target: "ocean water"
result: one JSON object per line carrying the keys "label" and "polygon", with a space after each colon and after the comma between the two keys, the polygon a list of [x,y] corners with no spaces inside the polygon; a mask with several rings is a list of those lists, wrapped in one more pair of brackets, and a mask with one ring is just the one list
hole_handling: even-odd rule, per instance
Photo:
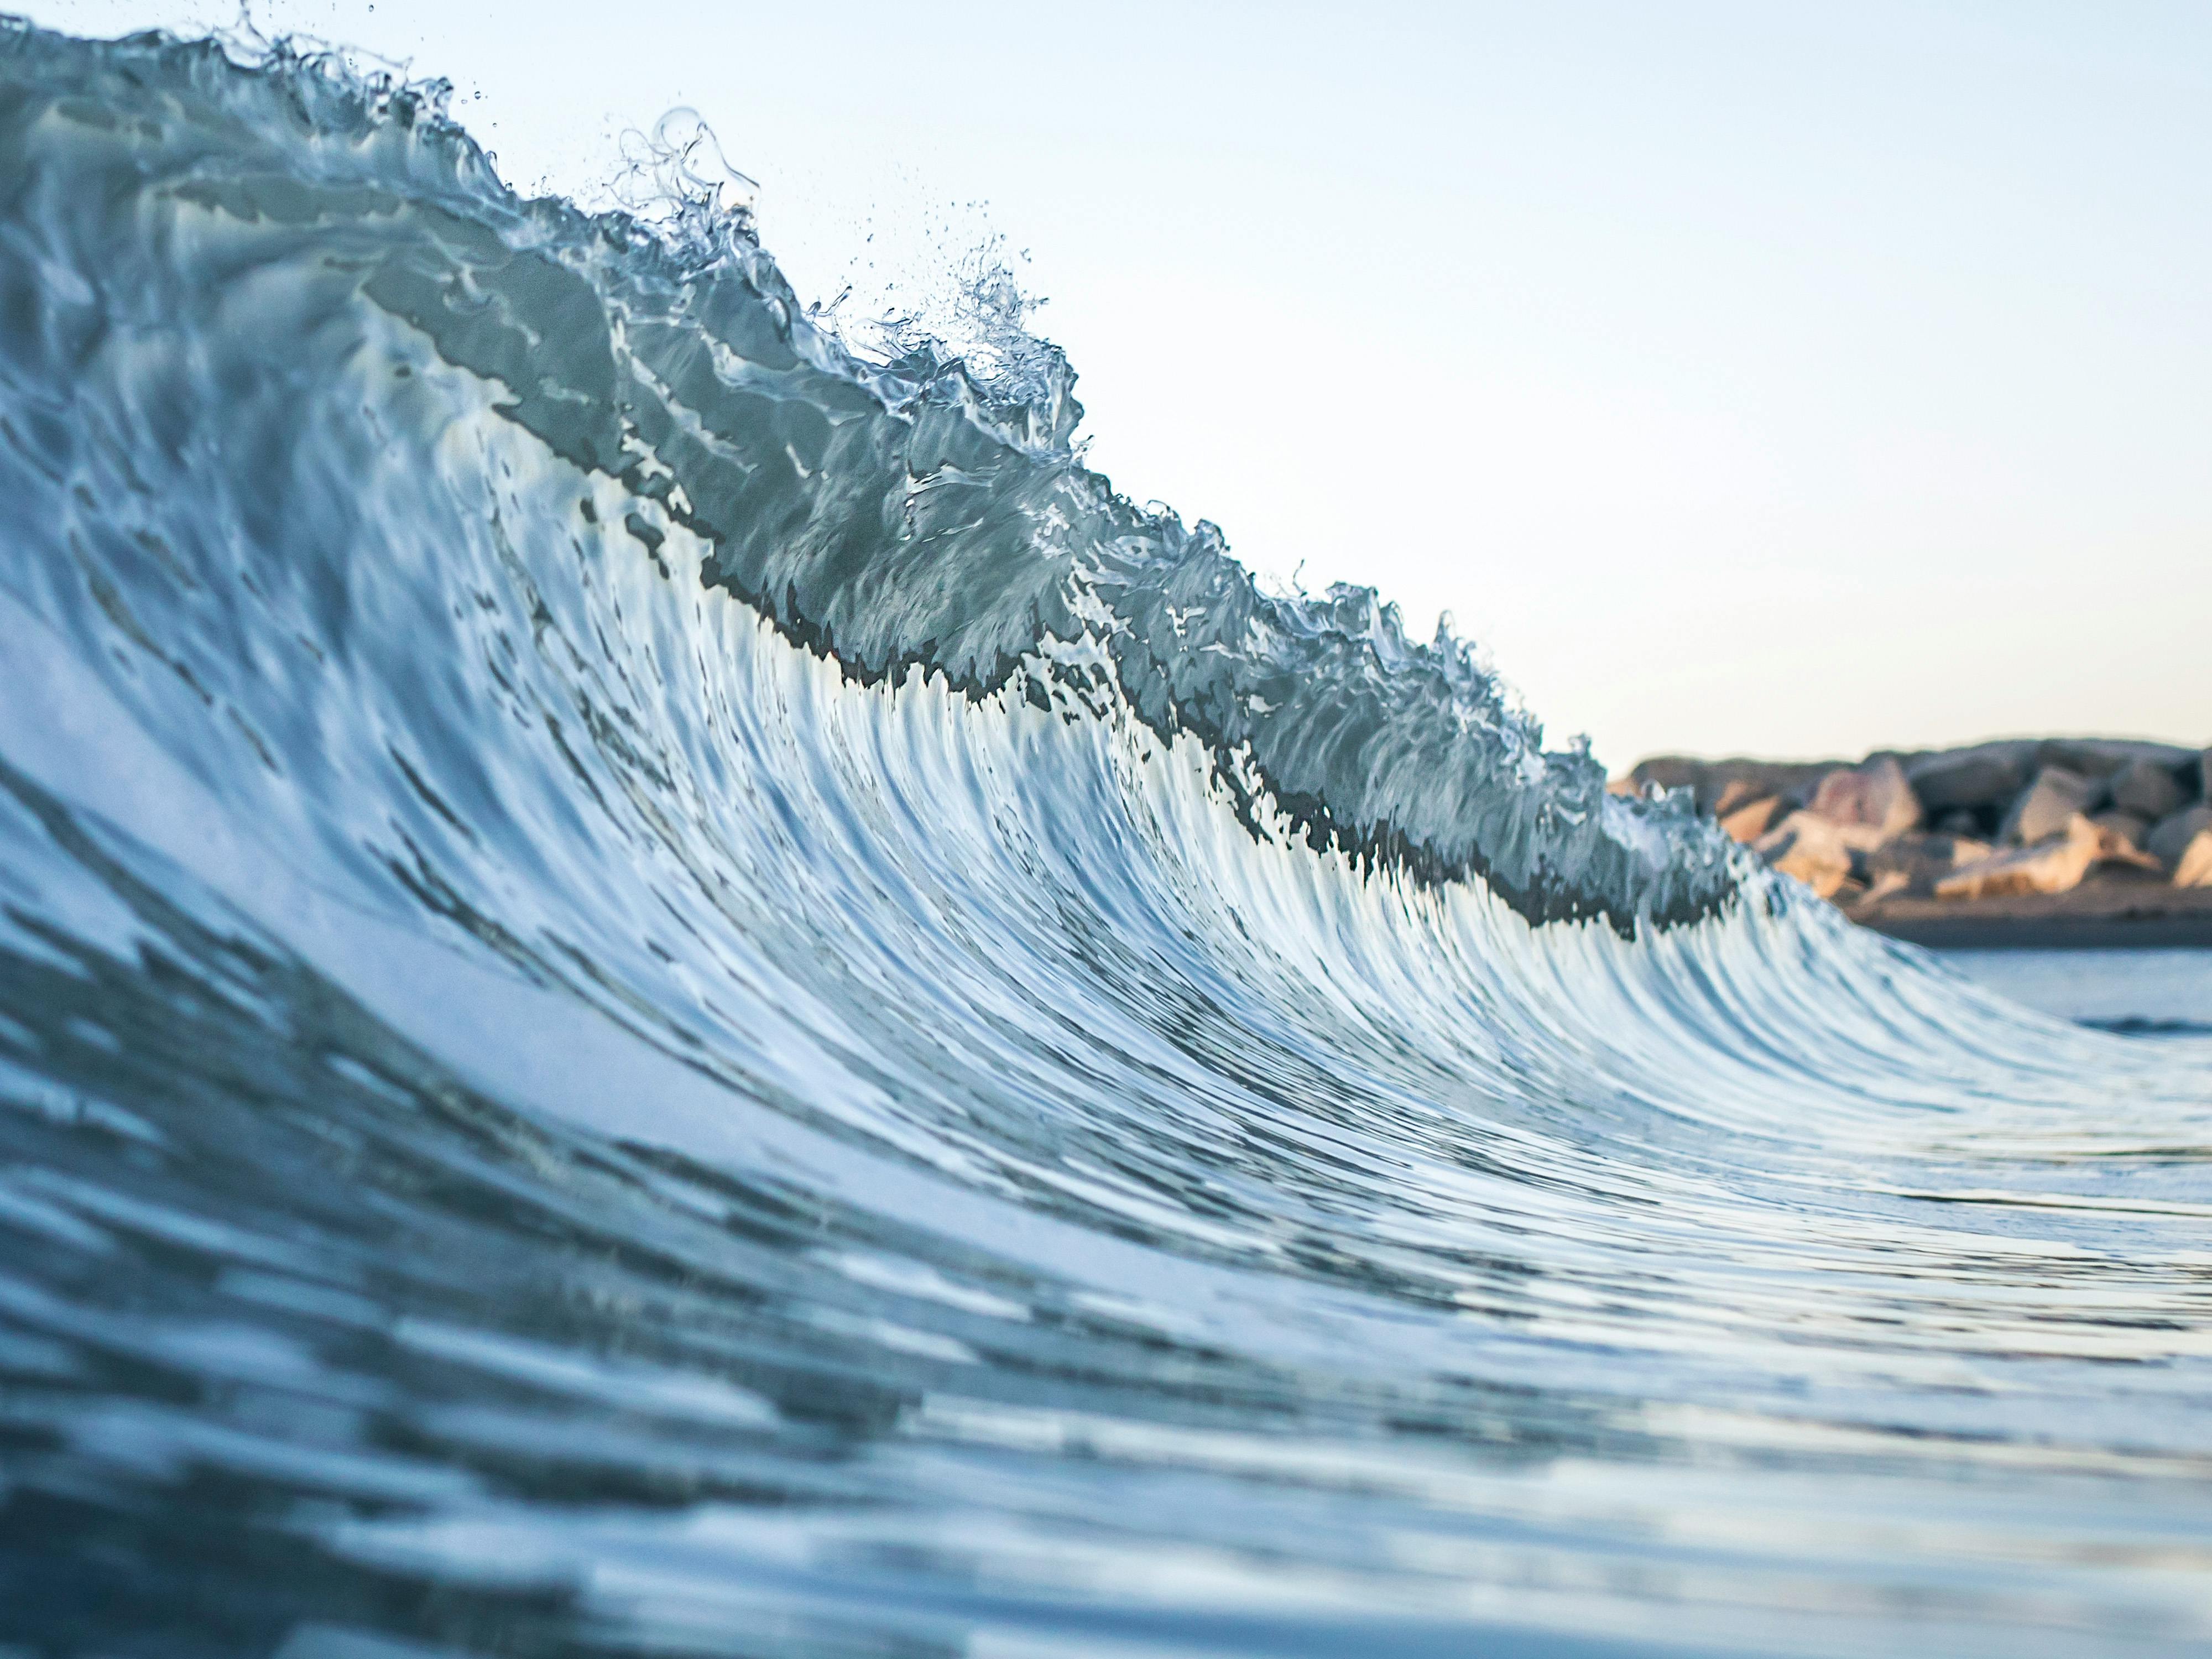
{"label": "ocean water", "polygon": [[1410,641],[1370,592],[1264,593],[1203,526],[1134,507],[1080,464],[1071,373],[1043,342],[859,355],[813,322],[744,222],[678,191],[649,224],[513,196],[428,90],[356,80],[326,61],[153,38],[98,44],[0,27],[0,1639],[11,1655],[1044,1656],[2179,1653],[2212,1643],[2212,1042],[2089,1029],[1838,921],[1669,803],[1613,799],[1586,753],[1557,749],[1455,641]]}
{"label": "ocean water", "polygon": [[1940,953],[1949,966],[2018,1003],[2083,1024],[2147,1036],[2212,1036],[2212,949],[1960,950]]}

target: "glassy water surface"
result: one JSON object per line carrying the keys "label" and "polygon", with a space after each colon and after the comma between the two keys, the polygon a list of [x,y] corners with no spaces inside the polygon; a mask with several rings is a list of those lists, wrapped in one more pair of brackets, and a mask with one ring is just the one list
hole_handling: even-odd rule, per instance
{"label": "glassy water surface", "polygon": [[1937,953],[1942,961],[2015,1002],[2078,1023],[2146,1034],[2212,1034],[2212,949],[1950,950]]}

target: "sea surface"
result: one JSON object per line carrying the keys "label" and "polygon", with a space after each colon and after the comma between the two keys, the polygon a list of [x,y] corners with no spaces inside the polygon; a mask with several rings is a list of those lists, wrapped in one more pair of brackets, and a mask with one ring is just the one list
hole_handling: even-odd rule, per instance
{"label": "sea surface", "polygon": [[2142,1035],[2212,1035],[2212,949],[1956,950],[1936,953],[1948,965],[2016,1002],[2086,1025]]}
{"label": "sea surface", "polygon": [[[516,197],[428,88],[357,78],[326,58],[151,37],[102,44],[0,25],[0,1643],[10,1656],[868,1656],[2179,1654],[2212,1640],[2212,1040],[2085,1026],[2151,1003],[2049,997],[2025,960],[1951,963],[1849,927],[1667,799],[1617,799],[1450,635],[1414,641],[1371,592],[1264,592],[1202,524],[1132,503],[1083,465],[1066,360],[1021,333],[862,349],[828,331],[677,150],[639,217]],[[1422,406],[1321,362],[1315,392],[1398,421]]]}

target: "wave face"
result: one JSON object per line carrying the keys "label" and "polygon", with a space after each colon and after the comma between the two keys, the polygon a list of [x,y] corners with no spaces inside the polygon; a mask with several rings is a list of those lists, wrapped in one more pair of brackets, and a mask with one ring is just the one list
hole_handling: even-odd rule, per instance
{"label": "wave face", "polygon": [[2212,1636],[2212,1264],[2205,1250],[2212,1044],[2118,1039],[2020,1012],[1751,872],[1677,807],[1608,799],[1587,755],[1554,754],[1456,643],[1410,644],[1368,592],[1270,598],[1200,528],[1135,509],[1077,463],[1064,362],[1011,390],[933,350],[863,362],[816,328],[741,225],[666,234],[509,193],[429,96],[284,54],[243,65],[210,43],[77,41],[11,25],[0,46],[0,1637],[43,1654],[405,1656],[2171,1651]]}

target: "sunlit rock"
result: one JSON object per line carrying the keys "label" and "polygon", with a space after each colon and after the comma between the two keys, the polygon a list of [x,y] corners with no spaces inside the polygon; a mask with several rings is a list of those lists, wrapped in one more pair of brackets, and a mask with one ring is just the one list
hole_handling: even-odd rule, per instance
{"label": "sunlit rock", "polygon": [[2168,872],[2177,871],[2185,851],[2199,834],[2212,827],[2212,805],[2199,805],[2174,813],[2154,826],[2145,839],[2144,848]]}
{"label": "sunlit rock", "polygon": [[1753,843],[1772,829],[1784,811],[1784,802],[1776,795],[1765,795],[1736,805],[1719,818],[1720,825],[1723,831],[1738,842],[1747,844]]}
{"label": "sunlit rock", "polygon": [[1999,852],[1966,866],[1935,884],[1935,896],[1946,900],[1973,900],[2027,894],[2064,892],[2078,885],[2107,843],[2106,835],[2078,812],[2067,820],[2062,831],[2023,848]]}
{"label": "sunlit rock", "polygon": [[1753,849],[1771,867],[1803,883],[1823,898],[1832,897],[1851,873],[1853,850],[1842,827],[1823,816],[1806,811],[1794,811],[1753,844]]}
{"label": "sunlit rock", "polygon": [[2033,783],[2013,803],[2000,830],[2000,840],[2010,844],[2031,848],[2067,830],[2073,817],[2086,815],[2097,803],[2104,790],[2100,783],[2079,773],[2049,765],[2038,775]]}
{"label": "sunlit rock", "polygon": [[1937,884],[1958,870],[1990,856],[1995,849],[1986,842],[1954,835],[1910,833],[1896,837],[1865,856],[1869,884],[1869,901],[1902,891],[1920,897],[1933,896]]}
{"label": "sunlit rock", "polygon": [[2176,887],[2212,887],[2212,827],[2198,831],[2182,851],[2173,871],[2172,882]]}
{"label": "sunlit rock", "polygon": [[2110,810],[2091,815],[2091,822],[2125,847],[2138,853],[2144,851],[2151,826],[2146,817],[2130,811]]}
{"label": "sunlit rock", "polygon": [[1902,767],[1893,757],[1883,754],[1858,767],[1832,771],[1820,781],[1810,804],[1810,811],[1843,827],[1863,844],[1877,845],[1913,828],[1920,821],[1921,807]]}

